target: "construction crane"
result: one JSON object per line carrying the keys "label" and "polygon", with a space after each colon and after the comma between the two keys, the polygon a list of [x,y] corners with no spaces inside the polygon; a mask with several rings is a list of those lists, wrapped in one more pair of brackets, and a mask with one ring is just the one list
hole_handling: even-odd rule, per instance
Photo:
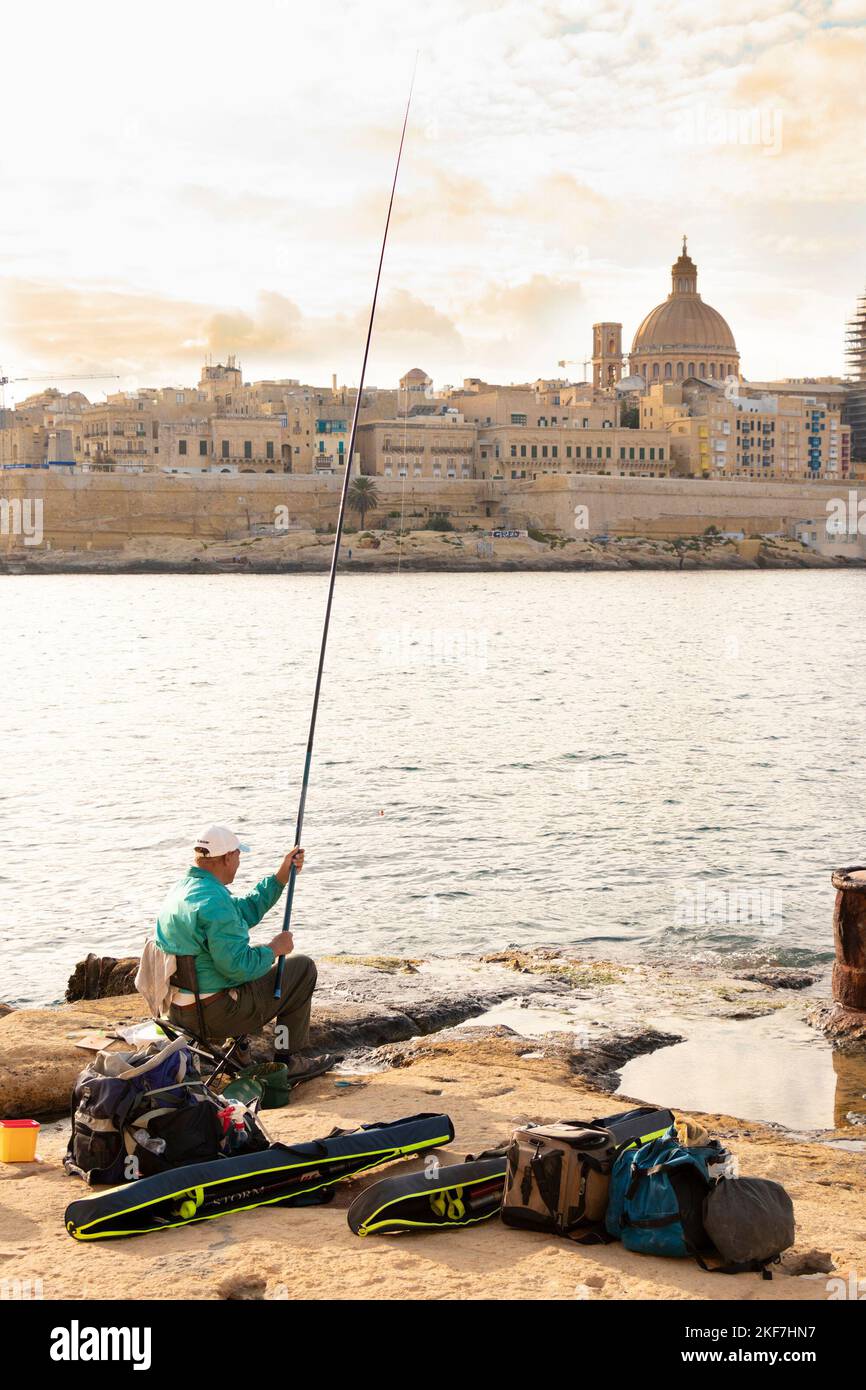
{"label": "construction crane", "polygon": [[577,360],[569,360],[563,359],[558,361],[557,365],[562,368],[572,365],[582,365],[584,374],[582,381],[587,382],[587,378],[586,373],[587,367],[591,364],[593,359]]}
{"label": "construction crane", "polygon": [[0,408],[5,407],[5,385],[10,384],[16,384],[22,382],[48,382],[82,380],[119,379],[119,374],[71,374],[67,375],[55,374],[35,376],[25,376],[13,378],[0,373]]}

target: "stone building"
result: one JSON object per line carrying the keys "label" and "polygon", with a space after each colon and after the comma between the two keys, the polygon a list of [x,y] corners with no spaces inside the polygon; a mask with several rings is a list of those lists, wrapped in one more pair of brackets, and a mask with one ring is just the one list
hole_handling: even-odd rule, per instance
{"label": "stone building", "polygon": [[207,361],[202,369],[198,390],[219,409],[225,410],[241,404],[240,398],[244,387],[242,370],[235,355],[229,355],[225,364],[220,363],[216,364]]}
{"label": "stone building", "polygon": [[220,415],[211,420],[211,446],[215,472],[236,471],[242,473],[262,472],[266,473],[291,472],[290,442],[285,438],[285,427],[280,417],[264,415],[236,417]]}
{"label": "stone building", "polygon": [[667,477],[671,470],[670,435],[666,428],[639,431],[614,427],[590,428],[549,424],[541,427],[504,425],[479,427],[477,476],[484,479],[531,479],[551,475],[593,473],[615,476]]}
{"label": "stone building", "polygon": [[145,471],[154,468],[158,443],[158,422],[151,402],[146,397],[118,394],[110,397],[106,402],[92,405],[82,411],[80,436],[76,440],[75,456],[78,463],[87,469],[110,469],[120,471]]}
{"label": "stone building", "polygon": [[357,449],[362,473],[391,478],[471,480],[476,477],[475,464],[477,425],[466,421],[457,411],[447,410],[443,415],[421,415],[386,421],[367,422],[358,426]]}
{"label": "stone building", "polygon": [[852,455],[859,462],[866,462],[866,294],[859,296],[856,310],[847,325],[846,338],[846,357],[848,372],[846,416],[852,431]]}
{"label": "stone building", "polygon": [[488,426],[510,425],[537,428],[557,427],[606,428],[618,424],[618,405],[612,397],[595,394],[587,384],[556,383],[541,381],[533,384],[501,386],[472,381],[464,383],[464,389],[449,392],[448,403],[459,411],[467,421]]}
{"label": "stone building", "polygon": [[419,368],[412,368],[400,378],[399,385],[400,391],[413,396],[425,398],[430,394],[433,385],[432,380],[425,371]]}
{"label": "stone building", "polygon": [[842,423],[840,407],[813,396],[778,393],[739,382],[735,388],[691,378],[682,383],[660,383],[650,388],[641,401],[641,433],[656,427],[669,430],[672,456],[677,472],[689,476],[778,481],[848,480],[851,475],[850,427]]}
{"label": "stone building", "polygon": [[72,430],[68,428],[51,428],[43,424],[36,424],[14,421],[0,429],[0,469],[31,469],[55,466],[74,467],[73,442]]}

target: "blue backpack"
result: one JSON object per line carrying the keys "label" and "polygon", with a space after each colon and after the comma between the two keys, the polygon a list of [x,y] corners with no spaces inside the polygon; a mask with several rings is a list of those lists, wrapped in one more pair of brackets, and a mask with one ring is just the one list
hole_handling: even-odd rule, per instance
{"label": "blue backpack", "polygon": [[610,1235],[621,1240],[626,1249],[636,1252],[670,1257],[699,1256],[714,1251],[703,1225],[703,1202],[712,1186],[707,1164],[718,1160],[726,1152],[717,1140],[700,1147],[686,1148],[677,1141],[675,1128],[671,1127],[663,1136],[621,1154],[613,1166],[605,1225]]}

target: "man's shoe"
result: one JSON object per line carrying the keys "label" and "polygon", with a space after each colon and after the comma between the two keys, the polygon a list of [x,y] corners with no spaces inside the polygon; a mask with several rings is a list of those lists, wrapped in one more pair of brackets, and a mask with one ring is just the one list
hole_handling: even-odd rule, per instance
{"label": "man's shoe", "polygon": [[275,1051],[274,1061],[286,1065],[288,1073],[288,1080],[292,1084],[311,1079],[329,1071],[343,1059],[342,1055],[328,1053],[308,1055]]}

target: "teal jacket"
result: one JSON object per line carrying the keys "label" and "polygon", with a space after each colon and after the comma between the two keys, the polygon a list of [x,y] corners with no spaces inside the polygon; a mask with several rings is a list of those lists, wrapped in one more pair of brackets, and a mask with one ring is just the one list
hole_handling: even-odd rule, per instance
{"label": "teal jacket", "polygon": [[267,876],[247,896],[235,897],[208,871],[191,866],[186,875],[165,900],[157,921],[156,942],[165,952],[176,955],[195,955],[199,989],[203,992],[214,992],[258,979],[267,973],[275,963],[274,954],[268,946],[249,946],[249,929],[257,924],[282,894],[283,886],[274,875]]}

